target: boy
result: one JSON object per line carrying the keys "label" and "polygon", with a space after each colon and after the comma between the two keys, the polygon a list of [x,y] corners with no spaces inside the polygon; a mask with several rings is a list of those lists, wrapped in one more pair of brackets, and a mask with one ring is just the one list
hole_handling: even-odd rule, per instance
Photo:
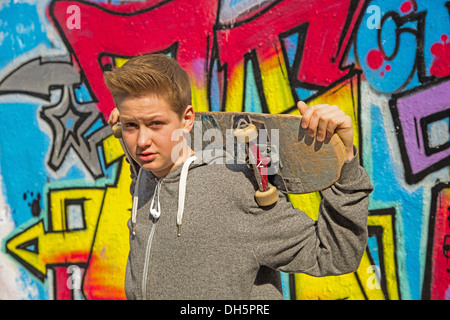
{"label": "boy", "polygon": [[340,179],[332,186],[324,190],[318,220],[314,221],[301,211],[296,209],[280,194],[277,203],[269,207],[259,207],[253,198],[257,183],[247,165],[196,163],[194,151],[187,146],[173,151],[180,141],[172,141],[172,134],[176,129],[188,134],[193,127],[195,113],[191,104],[189,77],[174,60],[162,54],[136,56],[120,68],[105,73],[105,81],[117,106],[110,116],[110,126],[120,120],[124,144],[140,169],[135,180],[132,217],[128,223],[130,230],[130,249],[126,271],[125,289],[127,299],[282,299],[279,271],[317,276],[336,275],[356,271],[367,243],[368,196],[372,189],[367,173],[358,163],[353,144],[352,120],[336,106],[322,105],[309,107],[301,101],[297,104],[303,117],[301,125],[320,141],[336,132],[345,145],[348,159],[343,167]]}

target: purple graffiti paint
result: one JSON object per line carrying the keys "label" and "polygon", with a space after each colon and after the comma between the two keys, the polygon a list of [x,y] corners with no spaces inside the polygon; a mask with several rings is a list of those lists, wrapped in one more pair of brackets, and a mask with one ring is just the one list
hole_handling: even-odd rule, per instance
{"label": "purple graffiti paint", "polygon": [[439,121],[446,121],[450,116],[450,81],[447,80],[434,85],[407,92],[394,99],[396,112],[394,118],[398,132],[402,139],[399,139],[404,152],[403,156],[406,160],[405,167],[409,167],[407,173],[413,175],[425,175],[423,173],[434,171],[444,166],[446,161],[450,158],[450,143],[449,141],[437,146],[432,146],[429,130],[430,125]]}

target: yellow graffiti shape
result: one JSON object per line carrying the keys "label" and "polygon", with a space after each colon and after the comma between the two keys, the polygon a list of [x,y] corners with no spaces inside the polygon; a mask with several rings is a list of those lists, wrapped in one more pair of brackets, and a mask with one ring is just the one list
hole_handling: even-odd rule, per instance
{"label": "yellow graffiti shape", "polygon": [[383,272],[387,298],[391,300],[400,300],[398,277],[397,276],[396,254],[395,237],[394,212],[385,212],[378,214],[371,213],[368,218],[368,226],[378,227],[382,231],[379,240],[378,238],[379,243],[382,247],[380,260],[383,260]]}
{"label": "yellow graffiti shape", "polygon": [[244,85],[245,87],[244,80],[244,61],[242,60],[235,66],[232,71],[230,69],[231,75],[226,89],[225,112],[241,112],[243,107],[244,99]]}
{"label": "yellow graffiti shape", "polygon": [[373,260],[369,257],[371,253],[369,249],[366,250],[362,258],[361,263],[357,271],[346,275],[318,278],[302,274],[295,274],[296,292],[296,298],[302,300],[308,300],[317,299],[328,300],[343,299],[360,300],[364,299],[373,300],[381,300],[385,299],[396,300],[400,300],[399,288],[396,269],[395,246],[395,239],[393,214],[383,211],[382,213],[370,214],[368,218],[368,227],[377,227],[379,231],[379,240],[380,251],[382,255],[379,260],[382,261],[382,265],[378,266],[373,264]]}
{"label": "yellow graffiti shape", "polygon": [[124,299],[124,292],[123,288],[127,254],[129,250],[127,222],[130,216],[131,202],[129,187],[131,182],[129,165],[124,164],[124,155],[118,140],[111,136],[103,141],[104,158],[107,166],[117,162],[117,178],[113,184],[100,187],[81,187],[49,188],[46,192],[48,201],[47,206],[47,212],[41,213],[42,218],[28,227],[20,227],[18,232],[6,242],[6,251],[43,282],[47,276],[47,270],[57,265],[61,266],[80,265],[86,268],[83,280],[83,294],[88,299]]}
{"label": "yellow graffiti shape", "polygon": [[129,244],[127,222],[131,215],[131,209],[132,203],[129,189],[131,181],[129,164],[125,163],[122,149],[118,140],[111,136],[104,141],[104,145],[105,155],[113,155],[109,158],[111,162],[120,157],[123,161],[118,176],[117,184],[106,188],[104,200],[97,226],[97,231],[92,247],[92,257],[86,272],[84,288],[86,296],[90,299],[124,299],[124,285],[126,262],[129,250]]}
{"label": "yellow graffiti shape", "polygon": [[363,256],[357,272],[347,274],[338,276],[320,277],[314,277],[304,274],[295,274],[296,299],[300,300],[383,300],[384,296],[377,278],[373,277],[371,273],[367,273],[367,270],[371,268],[371,263],[366,251]]}
{"label": "yellow graffiti shape", "polygon": [[277,47],[271,47],[270,58],[264,59],[264,62],[260,66],[261,78],[264,95],[268,109],[271,114],[280,114],[293,107],[295,103],[288,77],[288,72],[284,58],[280,45],[278,43]]}
{"label": "yellow graffiti shape", "polygon": [[87,259],[93,238],[99,210],[102,202],[104,191],[100,189],[85,189],[81,188],[73,190],[49,190],[49,209],[48,220],[44,218],[17,234],[6,243],[6,250],[25,266],[33,274],[42,280],[47,276],[47,268],[52,265],[61,264],[87,264]]}

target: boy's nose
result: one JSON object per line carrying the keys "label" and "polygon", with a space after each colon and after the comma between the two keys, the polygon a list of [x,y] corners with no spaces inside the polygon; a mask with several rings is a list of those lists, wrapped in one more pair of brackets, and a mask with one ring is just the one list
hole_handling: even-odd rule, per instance
{"label": "boy's nose", "polygon": [[152,144],[152,141],[151,132],[149,132],[149,130],[144,129],[140,129],[139,132],[137,142],[137,147],[141,149],[144,149],[148,147]]}

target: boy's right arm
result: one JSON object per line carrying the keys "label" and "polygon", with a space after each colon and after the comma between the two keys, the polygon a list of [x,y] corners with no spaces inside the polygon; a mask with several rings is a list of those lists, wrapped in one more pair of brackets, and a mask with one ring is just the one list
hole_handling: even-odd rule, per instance
{"label": "boy's right arm", "polygon": [[[133,172],[139,172],[136,170],[139,170],[139,166],[135,163],[130,163],[130,170],[131,174],[130,176],[132,180],[130,187],[130,192],[132,196],[134,193],[134,189],[137,177],[135,173]],[[119,116],[120,114],[118,109],[114,108],[111,112],[108,120],[108,124],[111,128],[112,127],[119,122]],[[127,161],[128,163],[128,159],[126,157]]]}

